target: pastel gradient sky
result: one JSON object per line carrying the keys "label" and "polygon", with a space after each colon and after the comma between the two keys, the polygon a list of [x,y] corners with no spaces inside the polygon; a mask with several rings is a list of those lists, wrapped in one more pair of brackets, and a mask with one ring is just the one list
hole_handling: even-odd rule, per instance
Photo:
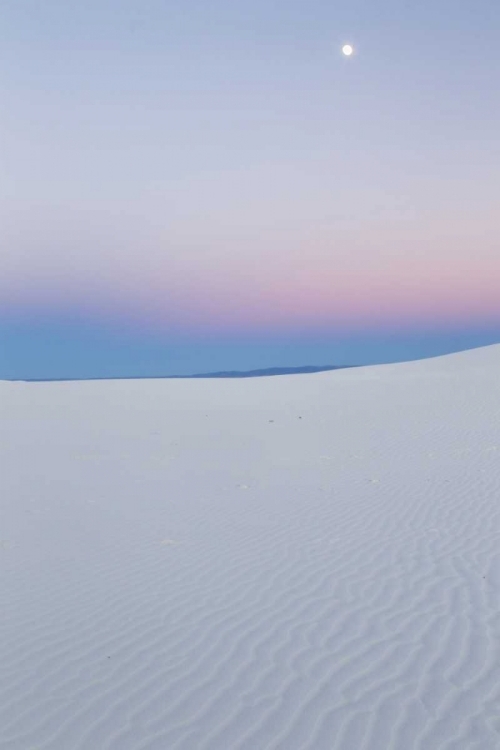
{"label": "pastel gradient sky", "polygon": [[[2,179],[0,183],[0,378],[140,376],[279,366],[372,363],[417,358],[500,341],[500,96],[499,0],[422,0],[411,4],[395,0],[255,0],[251,3],[227,0],[88,0],[84,2],[17,0],[4,6],[0,19]],[[354,44],[357,54],[347,59],[339,52],[344,41]]]}

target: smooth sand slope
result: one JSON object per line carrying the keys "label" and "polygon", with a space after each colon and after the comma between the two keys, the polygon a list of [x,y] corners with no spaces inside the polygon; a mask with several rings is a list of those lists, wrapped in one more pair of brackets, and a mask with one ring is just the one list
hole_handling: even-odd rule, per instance
{"label": "smooth sand slope", "polygon": [[500,749],[500,345],[425,361],[306,375],[246,380],[111,381],[60,383],[0,383],[0,749],[5,750],[445,750]]}

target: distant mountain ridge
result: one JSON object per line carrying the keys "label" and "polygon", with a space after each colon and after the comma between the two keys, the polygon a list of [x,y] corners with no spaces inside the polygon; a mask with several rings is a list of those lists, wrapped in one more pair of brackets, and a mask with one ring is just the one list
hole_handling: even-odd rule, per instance
{"label": "distant mountain ridge", "polygon": [[283,367],[268,368],[245,371],[224,371],[211,373],[197,374],[186,376],[169,376],[177,379],[180,378],[238,378],[255,377],[272,376],[294,374],[305,374],[342,369],[346,369],[350,367],[354,367],[357,365],[346,365],[340,366],[324,365],[322,366]]}
{"label": "distant mountain ridge", "polygon": [[88,380],[163,379],[185,379],[208,378],[240,378],[273,376],[293,374],[308,374],[326,371],[330,371],[357,367],[360,365],[342,365],[338,366],[326,365],[321,366],[283,367],[268,368],[245,371],[225,371],[187,375],[157,375],[133,376],[85,378],[25,378],[16,380],[23,382],[62,382]]}

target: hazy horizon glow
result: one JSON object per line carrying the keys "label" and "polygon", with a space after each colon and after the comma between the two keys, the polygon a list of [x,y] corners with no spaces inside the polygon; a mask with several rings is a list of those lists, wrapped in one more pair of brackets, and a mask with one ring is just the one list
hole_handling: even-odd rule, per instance
{"label": "hazy horizon glow", "polygon": [[[386,0],[376,3],[360,0],[336,8],[323,1],[256,2],[251,10],[220,0],[208,7],[193,0],[168,4],[155,0],[141,6],[131,0],[93,0],[78,9],[50,0],[42,8],[33,0],[22,0],[6,9],[0,38],[7,62],[2,83],[4,106],[0,119],[5,146],[0,204],[0,330],[10,343],[17,328],[50,331],[73,321],[76,342],[82,326],[108,337],[128,337],[131,350],[144,337],[166,342],[223,341],[257,346],[257,341],[322,340],[330,364],[337,342],[346,338],[382,340],[392,331],[410,337],[439,330],[445,349],[447,333],[474,342],[500,331],[500,272],[498,194],[500,104],[490,90],[500,71],[496,31],[500,26],[500,7],[492,0],[481,0],[472,10],[447,0],[438,7],[429,0],[404,11]],[[17,369],[15,348],[6,342],[0,376]],[[87,347],[89,370],[107,368],[105,347],[98,355]],[[474,34],[482,39],[481,55],[466,54]],[[346,38],[352,41],[357,53],[347,60],[340,50]],[[205,370],[214,368],[208,349]],[[57,356],[47,366],[57,371]]]}

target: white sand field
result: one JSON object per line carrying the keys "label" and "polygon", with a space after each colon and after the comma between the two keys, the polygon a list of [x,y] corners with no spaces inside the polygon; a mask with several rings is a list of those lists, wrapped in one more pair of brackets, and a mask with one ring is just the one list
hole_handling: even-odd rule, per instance
{"label": "white sand field", "polygon": [[436,750],[500,749],[500,345],[428,360],[307,375],[227,380],[155,380],[48,383],[0,383],[0,746],[2,750]]}

